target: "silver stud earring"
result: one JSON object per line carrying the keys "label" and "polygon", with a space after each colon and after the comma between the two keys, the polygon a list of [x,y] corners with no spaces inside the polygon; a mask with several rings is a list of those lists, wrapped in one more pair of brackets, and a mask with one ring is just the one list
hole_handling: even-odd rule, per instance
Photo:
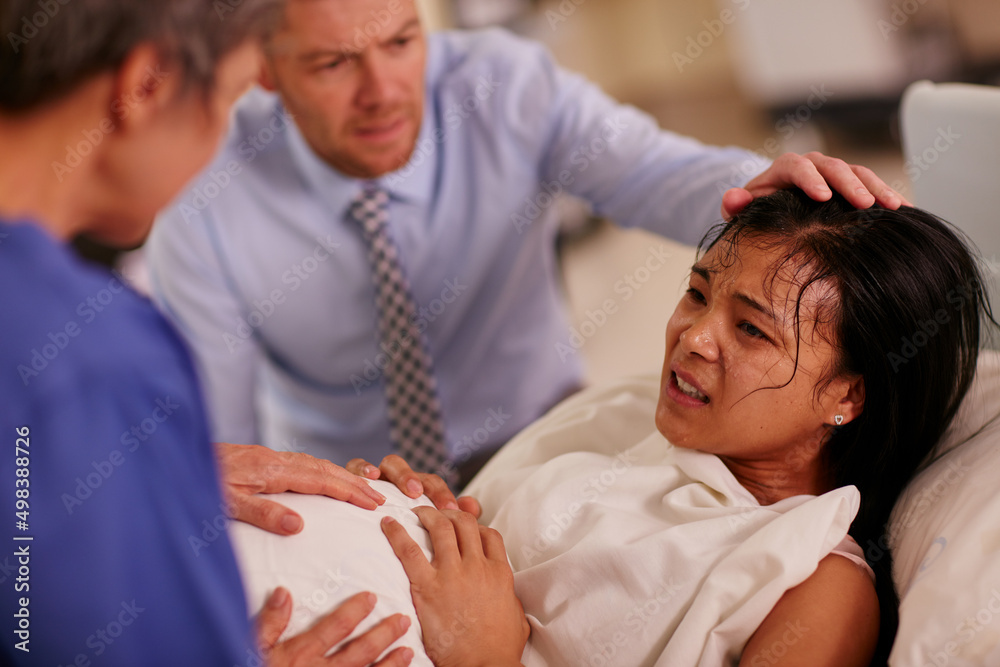
{"label": "silver stud earring", "polygon": [[839,414],[834,417],[834,421],[837,426],[843,425],[844,419],[843,415]]}

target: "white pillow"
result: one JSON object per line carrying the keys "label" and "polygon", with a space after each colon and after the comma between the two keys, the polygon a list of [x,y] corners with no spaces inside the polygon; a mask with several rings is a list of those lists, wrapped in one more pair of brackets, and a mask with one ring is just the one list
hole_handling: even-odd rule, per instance
{"label": "white pillow", "polygon": [[[1000,413],[1000,354],[985,350],[980,357],[975,381],[936,453],[940,456],[913,480],[897,504],[890,524],[894,554],[894,579],[901,598],[899,631],[889,662],[892,667],[950,667],[1000,664],[1000,484],[1000,419],[992,419]],[[879,548],[875,545],[862,545],[867,550]]]}

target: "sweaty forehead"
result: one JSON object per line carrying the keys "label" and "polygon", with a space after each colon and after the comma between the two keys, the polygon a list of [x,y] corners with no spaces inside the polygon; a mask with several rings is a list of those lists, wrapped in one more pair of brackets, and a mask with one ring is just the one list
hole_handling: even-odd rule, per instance
{"label": "sweaty forehead", "polygon": [[760,239],[742,238],[737,244],[724,239],[715,244],[695,263],[694,272],[708,272],[715,286],[744,302],[753,302],[764,307],[779,325],[790,327],[797,321],[800,325],[808,323],[817,324],[830,322],[839,303],[839,291],[835,279],[824,275],[817,267],[815,262],[807,260],[802,253],[796,253],[790,244]]}

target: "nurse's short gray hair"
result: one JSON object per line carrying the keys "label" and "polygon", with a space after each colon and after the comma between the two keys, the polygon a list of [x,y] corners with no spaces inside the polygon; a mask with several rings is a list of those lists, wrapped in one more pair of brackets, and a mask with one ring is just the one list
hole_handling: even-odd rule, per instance
{"label": "nurse's short gray hair", "polygon": [[12,114],[27,111],[61,98],[92,77],[117,68],[134,48],[142,44],[153,44],[159,49],[172,74],[176,71],[183,77],[184,89],[193,86],[206,93],[212,89],[216,66],[221,58],[249,38],[264,37],[280,18],[283,0],[1,0],[0,12],[0,112]]}

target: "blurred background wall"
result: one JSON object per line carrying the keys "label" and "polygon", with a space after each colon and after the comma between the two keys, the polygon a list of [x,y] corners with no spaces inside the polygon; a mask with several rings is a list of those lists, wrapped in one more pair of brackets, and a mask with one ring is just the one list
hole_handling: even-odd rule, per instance
{"label": "blurred background wall", "polygon": [[585,74],[617,98],[649,111],[668,129],[688,134],[707,142],[742,145],[772,158],[784,151],[822,150],[869,166],[906,192],[908,185],[899,148],[896,116],[900,95],[907,84],[920,79],[1000,83],[1000,0],[649,0],[422,0],[431,26],[477,27],[500,24],[546,43],[564,66]]}

